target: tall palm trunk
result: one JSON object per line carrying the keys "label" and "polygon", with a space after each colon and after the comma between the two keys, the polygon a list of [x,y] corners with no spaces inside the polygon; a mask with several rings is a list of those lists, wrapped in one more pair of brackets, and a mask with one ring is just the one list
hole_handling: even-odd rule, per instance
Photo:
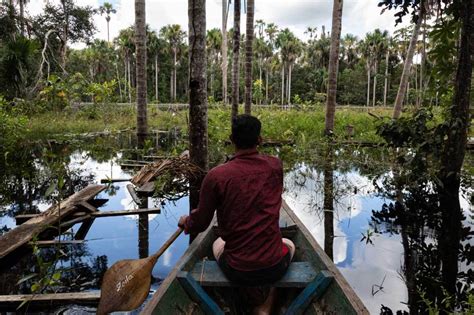
{"label": "tall palm trunk", "polygon": [[110,44],[110,38],[109,25],[110,21],[108,19],[107,22],[107,40]]}
{"label": "tall palm trunk", "polygon": [[387,104],[388,83],[389,69],[389,52],[387,49],[385,62],[386,66],[385,73],[384,92],[384,106],[388,105]]}
{"label": "tall palm trunk", "polygon": [[[208,169],[208,139],[207,88],[206,71],[207,67],[206,48],[206,11],[205,0],[188,0],[189,32],[189,72],[190,76],[189,85],[189,150],[191,162],[205,171]],[[202,177],[190,181],[190,210],[197,207],[199,199],[199,191],[202,181]]]}
{"label": "tall palm trunk", "polygon": [[462,167],[464,160],[470,122],[470,111],[471,89],[474,47],[474,0],[462,0],[460,4],[458,13],[461,21],[461,30],[458,53],[458,61],[451,107],[449,109],[449,132],[443,146],[441,161],[441,168],[438,176],[440,180],[437,185],[440,192],[440,207],[442,211],[443,225],[439,236],[440,244],[439,252],[442,253],[442,286],[447,290],[448,296],[454,296],[457,291],[456,287],[459,269],[459,249],[461,245],[463,212],[460,204],[459,193]]}
{"label": "tall palm trunk", "polygon": [[[128,59],[126,55],[124,58],[124,90],[125,98],[127,94],[128,96],[128,75],[127,77],[128,71],[127,72],[128,68],[127,67],[128,63]],[[125,102],[123,98],[122,100],[124,102]]]}
{"label": "tall palm trunk", "polygon": [[331,43],[329,63],[328,80],[328,89],[327,96],[326,111],[325,134],[328,135],[332,134],[334,127],[336,105],[337,85],[337,77],[339,57],[340,42],[342,18],[343,0],[334,0],[332,20]]}
{"label": "tall palm trunk", "polygon": [[25,29],[24,8],[25,0],[19,0],[20,12],[20,25],[21,33],[24,37],[25,35]]}
{"label": "tall palm trunk", "polygon": [[177,70],[177,49],[174,49],[173,58],[173,83],[172,81],[173,89],[173,94],[172,98],[174,103],[176,103],[176,94]]}
{"label": "tall palm trunk", "polygon": [[407,92],[407,87],[409,83],[410,72],[413,61],[413,58],[420,29],[424,15],[425,10],[423,5],[420,5],[420,11],[419,16],[412,35],[407,53],[403,70],[399,87],[394,105],[393,118],[396,119],[400,117],[402,110],[403,103],[405,95]]}
{"label": "tall palm trunk", "polygon": [[376,94],[377,76],[377,70],[378,66],[377,63],[378,63],[376,59],[375,63],[374,72],[373,90],[373,99],[372,106],[375,107],[376,101]]}
{"label": "tall palm trunk", "polygon": [[245,114],[251,114],[252,94],[252,71],[253,49],[254,25],[254,0],[247,0],[247,8],[246,31],[246,49],[245,72]]}
{"label": "tall palm trunk", "polygon": [[267,104],[269,103],[268,98],[269,100],[269,73],[268,69],[266,69],[265,74],[265,85],[266,83],[265,92],[265,104]]}
{"label": "tall palm trunk", "polygon": [[368,60],[367,62],[367,99],[366,106],[368,107],[370,104],[370,96],[371,78],[371,73],[370,64]]}
{"label": "tall palm trunk", "polygon": [[157,103],[159,103],[159,69],[158,60],[159,56],[158,55],[158,51],[155,56],[155,98]]}
{"label": "tall palm trunk", "polygon": [[292,67],[291,62],[288,66],[288,96],[287,94],[288,100],[288,106],[291,106],[291,77]]}
{"label": "tall palm trunk", "polygon": [[281,105],[283,106],[285,102],[285,69],[283,64],[282,64],[281,81],[282,86],[281,87]]}
{"label": "tall palm trunk", "polygon": [[146,15],[145,0],[135,0],[135,34],[136,56],[136,84],[137,120],[137,133],[139,145],[144,143],[147,133],[147,75],[146,71],[147,61]]}
{"label": "tall palm trunk", "polygon": [[119,89],[120,100],[122,100],[123,96],[122,93],[122,89],[121,85],[122,87],[120,80],[121,82],[120,78],[118,66],[118,60],[115,64],[117,80],[118,85]]}
{"label": "tall palm trunk", "polygon": [[240,50],[240,30],[241,8],[241,0],[234,0],[234,24],[233,31],[234,29],[233,40],[233,53],[232,76],[232,110],[231,117],[233,118],[238,115],[239,99],[239,77],[240,66],[239,62]]}
{"label": "tall palm trunk", "polygon": [[131,72],[131,62],[129,57],[127,61],[128,79],[128,86],[129,102],[131,105],[132,101],[132,94],[131,89],[132,89]]}
{"label": "tall palm trunk", "polygon": [[228,66],[228,60],[227,37],[227,30],[228,8],[228,0],[222,0],[222,45],[221,49],[222,59],[222,90],[223,104],[227,104],[227,98],[228,82],[227,78]]}

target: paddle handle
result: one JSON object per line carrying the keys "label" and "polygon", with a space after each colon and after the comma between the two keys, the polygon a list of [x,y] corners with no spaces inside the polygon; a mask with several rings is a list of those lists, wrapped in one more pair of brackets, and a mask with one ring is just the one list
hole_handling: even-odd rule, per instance
{"label": "paddle handle", "polygon": [[173,234],[162,246],[154,255],[150,256],[150,259],[155,262],[158,260],[158,259],[170,246],[180,235],[183,231],[183,229],[182,228],[178,228]]}

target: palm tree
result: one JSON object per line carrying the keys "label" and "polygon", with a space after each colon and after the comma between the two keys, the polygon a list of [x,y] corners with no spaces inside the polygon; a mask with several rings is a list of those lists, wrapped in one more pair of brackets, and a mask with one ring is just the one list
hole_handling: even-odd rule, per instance
{"label": "palm tree", "polygon": [[399,87],[394,105],[393,118],[398,119],[401,114],[403,102],[407,89],[410,73],[411,67],[413,62],[413,58],[416,46],[421,25],[424,18],[425,13],[425,9],[422,1],[421,3],[419,13],[413,32],[408,49],[401,78]]}
{"label": "palm tree", "polygon": [[273,51],[275,43],[276,36],[278,33],[278,27],[273,23],[269,23],[266,25],[265,32],[268,38],[270,45]]}
{"label": "palm tree", "polygon": [[219,63],[219,53],[221,52],[222,40],[222,35],[220,30],[216,28],[207,31],[207,49],[209,60],[211,61],[210,72],[210,92],[212,97],[214,97],[214,83],[215,71],[214,71],[217,67]]}
{"label": "palm tree", "polygon": [[232,110],[231,117],[233,118],[238,115],[239,99],[239,66],[240,44],[240,30],[241,8],[241,0],[234,0],[234,16],[233,39],[233,53],[232,76]]}
{"label": "palm tree", "polygon": [[387,49],[387,44],[388,32],[383,30],[383,32],[378,29],[376,29],[373,33],[368,35],[370,39],[371,54],[370,58],[372,58],[373,69],[374,73],[373,90],[372,106],[375,106],[376,100],[376,94],[377,76],[379,63],[382,56]]}
{"label": "palm tree", "polygon": [[393,53],[394,41],[392,37],[387,37],[386,42],[385,68],[384,85],[384,106],[388,105],[387,104],[388,85],[388,81],[390,73],[389,74],[390,62],[390,57]]}
{"label": "palm tree", "polygon": [[147,75],[146,71],[147,69],[147,51],[146,44],[147,46],[146,27],[146,13],[145,0],[135,0],[135,34],[136,56],[136,77],[137,95],[136,99],[137,103],[137,136],[139,145],[143,145],[147,132]]}
{"label": "palm tree", "polygon": [[164,38],[168,41],[170,49],[173,55],[173,64],[172,62],[173,69],[171,79],[171,98],[172,102],[176,102],[176,91],[177,69],[177,59],[180,47],[186,34],[181,28],[181,26],[177,24],[172,25],[168,25],[162,28],[160,32]]}
{"label": "palm tree", "polygon": [[251,114],[252,92],[252,71],[253,49],[254,27],[254,0],[247,0],[247,9],[246,32],[246,49],[245,72],[245,114]]}
{"label": "palm tree", "polygon": [[113,7],[113,5],[112,4],[108,2],[104,2],[104,4],[98,8],[101,15],[104,15],[105,13],[107,25],[107,41],[110,42],[109,27],[109,23],[111,19],[111,14],[116,14],[117,12]]}
{"label": "palm tree", "polygon": [[227,35],[227,26],[229,7],[231,0],[222,0],[222,45],[221,50],[222,60],[221,64],[222,72],[222,93],[223,103],[227,105],[227,98],[228,82],[227,78],[228,60],[228,50],[227,46],[228,42]]}
{"label": "palm tree", "polygon": [[[286,28],[279,33],[277,37],[276,43],[280,50],[280,54],[282,61],[282,102],[285,96],[283,90],[286,91],[286,94],[288,105],[291,105],[291,92],[292,70],[297,58],[299,57],[302,51],[302,43],[290,30]],[[284,84],[285,78],[285,68],[287,68],[287,72],[286,88]]]}
{"label": "palm tree", "polygon": [[328,74],[329,73],[326,109],[326,115],[325,134],[330,135],[333,133],[335,116],[337,87],[337,77],[339,57],[340,40],[342,19],[343,0],[334,0],[332,20],[331,43]]}
{"label": "palm tree", "polygon": [[[207,66],[206,57],[206,13],[205,0],[188,0],[189,32],[189,42],[193,43],[189,49],[190,79],[189,117],[190,121],[189,127],[190,157],[191,162],[205,171],[208,169],[208,135],[207,96],[207,89],[206,70]],[[190,210],[197,207],[199,198],[199,189],[201,185],[202,178],[190,181]]]}
{"label": "palm tree", "polygon": [[17,0],[20,10],[20,25],[21,33],[24,37],[25,35],[25,16],[24,11],[25,13],[25,7],[29,0]]}
{"label": "palm tree", "polygon": [[161,50],[162,46],[162,44],[156,32],[152,31],[153,32],[149,32],[148,39],[147,47],[149,52],[149,55],[153,57],[154,61],[154,66],[153,66],[155,74],[154,76],[155,94],[155,99],[158,104],[159,102],[159,54]]}
{"label": "palm tree", "polygon": [[275,60],[278,61],[278,57],[277,59],[273,54],[275,47],[276,36],[278,33],[278,28],[274,23],[270,23],[266,25],[265,32],[268,38],[268,45],[270,54],[266,60],[266,92],[265,101],[267,105],[269,101],[269,84],[270,76],[275,68],[276,68],[275,64]]}
{"label": "palm tree", "polygon": [[126,28],[128,29],[123,29],[119,32],[119,36],[116,39],[116,45],[118,46],[121,53],[123,57],[124,65],[124,73],[125,89],[124,93],[127,94],[128,93],[129,103],[133,102],[132,101],[132,95],[131,90],[132,86],[131,73],[131,66],[134,50],[135,52],[135,46],[133,38],[134,36],[134,32],[133,28]]}
{"label": "palm tree", "polygon": [[353,67],[358,57],[357,52],[358,39],[357,36],[350,34],[346,34],[343,39],[342,41],[344,49],[345,54],[344,55],[346,62],[349,67]]}
{"label": "palm tree", "polygon": [[365,39],[359,43],[359,50],[360,50],[364,60],[365,60],[365,64],[367,72],[367,97],[366,106],[370,106],[370,96],[371,82],[371,78],[372,70],[374,67],[373,60],[374,62],[373,53],[373,49],[371,35],[370,33],[367,33]]}

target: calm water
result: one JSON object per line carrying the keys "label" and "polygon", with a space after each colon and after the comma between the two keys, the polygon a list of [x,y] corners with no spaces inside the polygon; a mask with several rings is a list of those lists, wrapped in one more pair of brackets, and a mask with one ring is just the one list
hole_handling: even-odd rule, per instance
{"label": "calm water", "polygon": [[[335,263],[371,312],[378,315],[382,304],[393,310],[407,310],[408,293],[405,281],[407,277],[403,234],[394,229],[381,228],[373,219],[373,211],[381,211],[383,205],[392,202],[383,196],[377,188],[383,178],[391,175],[385,167],[383,154],[343,149],[336,153],[336,166],[332,167],[334,174],[333,193],[334,211],[328,216],[323,206],[325,188],[324,173],[319,162],[295,158],[278,149],[272,153],[281,155],[285,165],[285,198],[322,247],[325,243],[325,221],[330,217],[334,220],[333,257]],[[132,154],[127,150],[134,144],[119,137],[110,143],[110,139],[89,139],[83,142],[50,145],[45,148],[37,146],[22,153],[19,165],[6,167],[0,181],[0,226],[5,231],[15,227],[14,215],[44,211],[52,204],[51,197],[44,197],[49,182],[55,178],[55,171],[60,170],[70,185],[65,189],[71,192],[91,183],[96,183],[105,178],[129,178],[134,173],[119,166],[120,159],[130,159]],[[85,244],[70,246],[64,249],[66,257],[59,260],[58,266],[62,271],[62,283],[56,287],[61,292],[93,291],[100,289],[100,280],[106,268],[121,259],[145,257],[156,251],[175,230],[178,218],[188,212],[188,198],[184,197],[174,202],[149,198],[148,207],[161,207],[162,213],[139,217],[134,215],[118,217],[99,218],[95,220],[85,239]],[[9,267],[4,267],[0,276],[0,294],[28,293],[32,282],[28,281],[20,285],[15,284],[19,279],[34,272],[40,272],[34,255],[26,255]],[[186,249],[189,241],[187,236],[182,235],[165,253],[159,260],[153,271],[154,279],[152,289],[156,289]],[[115,183],[97,197],[110,199],[100,210],[120,210],[137,208],[126,188],[127,183]],[[460,199],[467,219],[463,221],[466,226],[471,226],[471,206],[463,193]],[[91,308],[68,306],[60,310],[69,313],[95,312]],[[45,248],[43,255],[53,257],[53,250]],[[373,172],[383,175],[374,181]],[[428,243],[436,241],[428,236],[424,241]],[[374,168],[371,163],[381,164]],[[79,224],[72,229],[79,229]]]}

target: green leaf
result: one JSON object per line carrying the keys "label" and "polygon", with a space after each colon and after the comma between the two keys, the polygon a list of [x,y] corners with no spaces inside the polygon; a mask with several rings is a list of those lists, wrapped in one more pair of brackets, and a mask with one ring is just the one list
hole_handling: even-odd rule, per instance
{"label": "green leaf", "polygon": [[45,196],[46,197],[50,196],[53,193],[57,186],[55,182],[52,182],[46,191]]}
{"label": "green leaf", "polygon": [[30,274],[20,279],[17,283],[17,285],[21,285],[20,284],[29,280],[35,277],[36,275],[37,277],[37,273],[34,273]]}
{"label": "green leaf", "polygon": [[61,277],[61,273],[59,272],[57,272],[53,274],[52,277],[53,280],[58,281]]}
{"label": "green leaf", "polygon": [[16,310],[17,310],[21,309],[24,305],[30,301],[29,299],[24,299],[26,300],[23,300],[21,304],[18,306]]}
{"label": "green leaf", "polygon": [[38,290],[39,292],[40,286],[38,283],[35,283],[31,286],[31,291],[34,293],[36,293]]}

